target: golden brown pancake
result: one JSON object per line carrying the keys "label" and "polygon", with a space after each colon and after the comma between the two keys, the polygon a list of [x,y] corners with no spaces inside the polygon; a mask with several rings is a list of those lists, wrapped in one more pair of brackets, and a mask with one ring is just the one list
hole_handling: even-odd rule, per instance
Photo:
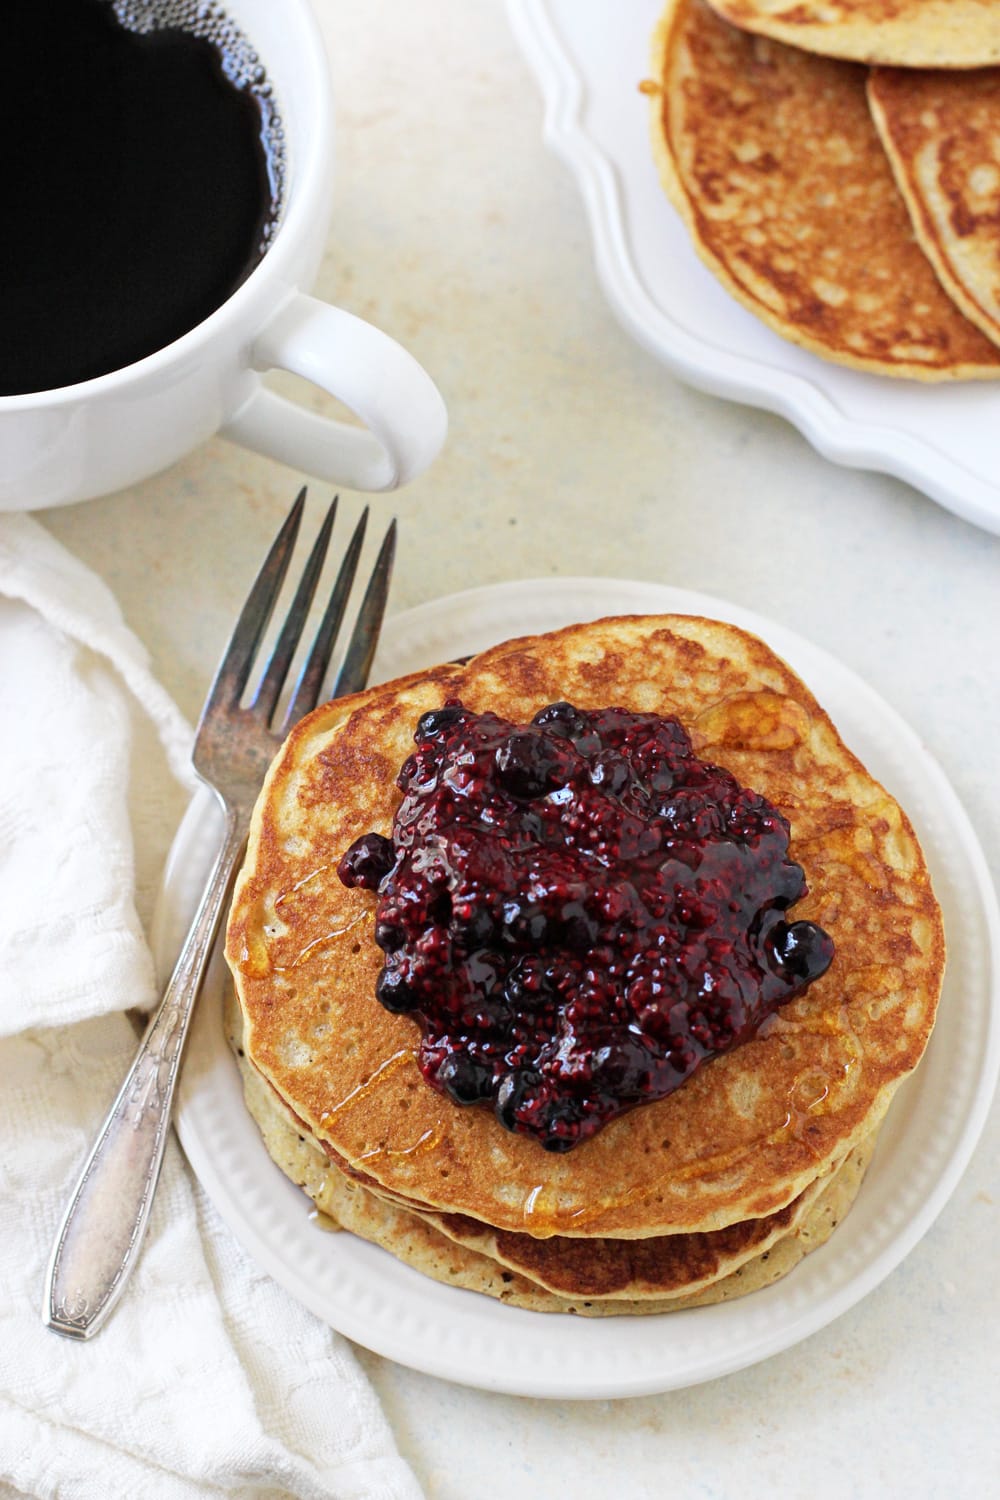
{"label": "golden brown pancake", "polygon": [[969,69],[1000,61],[1000,12],[994,0],[709,0],[717,13],[738,27],[816,53],[863,62],[918,68]]}
{"label": "golden brown pancake", "polygon": [[653,1295],[635,1299],[587,1295],[559,1295],[521,1273],[440,1233],[423,1216],[398,1208],[340,1176],[328,1200],[336,1212],[329,1216],[342,1227],[379,1245],[433,1279],[490,1295],[515,1306],[534,1311],[572,1313],[587,1316],[653,1315],[712,1305],[746,1295],[774,1283],[794,1268],[804,1256],[826,1242],[855,1199],[871,1157],[867,1139],[850,1153],[843,1167],[826,1178],[816,1200],[794,1229],[770,1247],[714,1281],[688,1294],[659,1298]]}
{"label": "golden brown pancake", "polygon": [[[345,1176],[292,1116],[247,1058],[242,1044],[242,1018],[234,997],[227,1009],[227,1023],[242,1077],[247,1106],[276,1165],[310,1197],[320,1211],[323,1228],[343,1228],[379,1245],[432,1278],[533,1310],[599,1315],[657,1313],[727,1300],[775,1281],[826,1240],[854,1200],[874,1148],[875,1130],[833,1172],[815,1182],[780,1218],[783,1227],[760,1235],[755,1249],[748,1236],[739,1238],[738,1252],[730,1258],[720,1242],[713,1253],[691,1242],[712,1237],[682,1235],[626,1242],[557,1239],[534,1241],[525,1235],[495,1237],[506,1254],[492,1254],[487,1231],[465,1219],[458,1227],[447,1217],[412,1212]],[[638,1252],[632,1277],[624,1276],[630,1252]],[[724,1241],[729,1231],[719,1231],[716,1238]]]}
{"label": "golden brown pancake", "polygon": [[[398,1259],[438,1281],[491,1296],[518,1307],[536,1311],[574,1313],[589,1316],[655,1314],[726,1301],[769,1285],[787,1273],[809,1252],[823,1244],[848,1211],[860,1187],[874,1147],[874,1133],[851,1152],[844,1163],[810,1189],[808,1204],[781,1236],[729,1267],[720,1259],[718,1274],[710,1281],[692,1275],[688,1291],[660,1297],[650,1288],[640,1297],[593,1295],[592,1284],[602,1265],[600,1253],[585,1269],[587,1284],[580,1290],[554,1291],[535,1276],[443,1232],[434,1218],[403,1209],[342,1174],[309,1135],[301,1133],[273,1090],[253,1068],[241,1047],[237,1051],[248,1109],[258,1125],[269,1154],[282,1171],[308,1194],[320,1211],[323,1228],[342,1228],[387,1250]],[[559,1245],[576,1255],[577,1271],[592,1241],[559,1241]],[[573,1265],[558,1279],[566,1289],[573,1281]],[[237,1044],[241,1019],[234,1019]],[[539,1241],[540,1248],[556,1242]],[[671,1237],[681,1242],[691,1237]]]}
{"label": "golden brown pancake", "polygon": [[[269,772],[257,809],[228,929],[227,952],[245,1017],[247,1054],[312,1136],[377,1187],[418,1208],[463,1215],[502,1230],[537,1236],[630,1238],[718,1229],[781,1210],[857,1145],[881,1117],[899,1083],[920,1060],[933,1022],[944,962],[943,931],[921,852],[906,815],[847,749],[808,689],[765,644],[733,626],[691,616],[602,620],[487,651],[464,668],[444,667],[325,706],[297,726]],[[374,894],[341,885],[334,868],[349,844],[370,829],[388,835],[400,796],[394,782],[421,713],[456,695],[470,708],[526,723],[543,704],[565,698],[583,708],[613,705],[678,715],[700,753],[770,799],[792,823],[790,854],[804,869],[810,895],[793,909],[831,933],[837,952],[829,972],[767,1021],[752,1040],[707,1064],[671,1096],[625,1114],[563,1156],[547,1154],[534,1139],[504,1131],[489,1108],[460,1107],[426,1083],[415,1062],[420,1032],[413,1018],[388,1013],[373,998],[383,956],[373,940]]]}
{"label": "golden brown pancake", "polygon": [[1000,342],[1000,68],[961,74],[876,68],[869,76],[868,96],[872,114],[919,241],[954,303],[995,342]]}
{"label": "golden brown pancake", "polygon": [[[274,1162],[307,1193],[325,1216],[339,1222],[356,1217],[362,1204],[368,1220],[379,1214],[378,1203],[405,1210],[404,1224],[414,1215],[441,1236],[497,1264],[496,1276],[506,1268],[556,1296],[632,1301],[688,1297],[733,1274],[738,1268],[772,1250],[782,1239],[800,1232],[843,1163],[809,1185],[790,1205],[763,1219],[744,1221],[707,1234],[682,1234],[627,1240],[551,1237],[544,1240],[497,1230],[461,1215],[432,1213],[399,1202],[369,1179],[358,1181],[312,1137],[246,1057],[242,1014],[234,994],[229,994],[226,1007],[227,1032],[242,1075],[246,1102]],[[386,1214],[386,1225],[398,1222]]]}
{"label": "golden brown pancake", "polygon": [[719,1230],[631,1239],[550,1237],[543,1239],[493,1228],[461,1215],[420,1212],[420,1217],[447,1238],[521,1274],[538,1285],[560,1296],[634,1300],[680,1296],[705,1288],[777,1244],[802,1222],[829,1181],[829,1176],[816,1179],[786,1207],[760,1219],[743,1220]]}
{"label": "golden brown pancake", "polygon": [[867,107],[864,68],[816,56],[734,29],[699,0],[670,0],[654,40],[652,144],[665,189],[687,224],[698,253],[731,294],[785,338],[834,361],[883,374],[926,380],[996,377],[1000,371],[998,352],[947,296],[916,239]]}

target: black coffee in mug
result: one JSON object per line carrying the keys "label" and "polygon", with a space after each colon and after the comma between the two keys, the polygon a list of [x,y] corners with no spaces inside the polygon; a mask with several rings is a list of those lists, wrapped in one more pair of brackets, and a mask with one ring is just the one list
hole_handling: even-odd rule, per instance
{"label": "black coffee in mug", "polygon": [[118,369],[160,349],[195,326],[225,301],[264,255],[279,218],[283,169],[283,135],[267,78],[246,38],[218,5],[197,0],[5,0],[0,61],[0,396],[59,388]]}

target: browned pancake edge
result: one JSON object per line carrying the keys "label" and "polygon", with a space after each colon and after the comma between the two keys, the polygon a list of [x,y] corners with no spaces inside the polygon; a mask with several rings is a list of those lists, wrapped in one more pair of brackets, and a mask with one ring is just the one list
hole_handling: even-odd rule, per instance
{"label": "browned pancake edge", "polygon": [[[598,621],[485,654],[460,671],[445,667],[319,710],[294,731],[265,783],[233,905],[226,948],[247,1022],[247,1051],[290,1108],[349,1167],[401,1199],[518,1234],[624,1238],[710,1230],[777,1212],[860,1141],[922,1055],[933,1021],[944,965],[943,931],[922,854],[906,814],[850,753],[802,681],[755,636],[716,621],[670,616]],[[706,1065],[676,1094],[620,1118],[565,1156],[552,1157],[530,1139],[504,1131],[487,1108],[460,1108],[426,1084],[416,1065],[417,1023],[379,1007],[372,992],[383,959],[372,937],[373,896],[341,886],[332,873],[343,850],[369,828],[388,833],[399,794],[393,782],[420,713],[451,696],[524,722],[543,704],[565,696],[583,707],[613,704],[677,714],[703,754],[770,798],[792,822],[791,853],[803,866],[811,892],[795,915],[816,920],[833,935],[838,953],[828,974],[764,1025],[753,1041]]]}
{"label": "browned pancake edge", "polygon": [[867,105],[864,67],[816,56],[735,29],[700,0],[669,0],[653,42],[652,146],[665,189],[687,225],[697,253],[732,295],[783,337],[829,360],[881,374],[927,381],[998,377],[1000,353],[948,296],[918,243]]}

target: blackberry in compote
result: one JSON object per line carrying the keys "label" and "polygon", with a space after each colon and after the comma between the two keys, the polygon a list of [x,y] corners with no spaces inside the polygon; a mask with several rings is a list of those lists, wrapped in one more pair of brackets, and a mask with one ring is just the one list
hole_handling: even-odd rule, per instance
{"label": "blackberry in compote", "polygon": [[825,972],[834,956],[831,938],[810,921],[787,922],[788,909],[807,893],[803,871],[788,857],[789,825],[777,809],[725,770],[699,759],[678,720],[614,707],[585,711],[565,702],[549,704],[522,726],[451,700],[422,716],[397,783],[402,793],[390,840],[371,832],[352,844],[337,868],[343,882],[376,891],[375,940],[386,955],[375,993],[387,1010],[410,1013],[422,1028],[419,1063],[426,1080],[460,1105],[491,1103],[501,1126],[534,1137],[549,1151],[567,1151],[631,1107],[669,1095],[705,1061],[751,1038],[763,1019]]}

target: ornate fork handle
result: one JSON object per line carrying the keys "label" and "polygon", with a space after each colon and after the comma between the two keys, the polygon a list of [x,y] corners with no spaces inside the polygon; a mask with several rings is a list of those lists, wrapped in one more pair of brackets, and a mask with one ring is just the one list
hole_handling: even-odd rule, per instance
{"label": "ornate fork handle", "polygon": [[[51,1329],[72,1338],[87,1339],[99,1329],[112,1310],[138,1257],[163,1156],[182,1049],[233,871],[246,843],[252,807],[274,756],[291,727],[317,706],[356,574],[368,512],[363,513],[345,550],[310,650],[287,705],[282,696],[324,564],[337,506],[336,497],[328,508],[250,703],[243,702],[295,545],[307,493],[303,487],[279,531],[248,594],[205,701],[194,741],[191,764],[221,802],[225,818],[224,839],[170,982],[84,1168],[59,1231],[48,1268],[42,1317]],[[387,528],[343,654],[331,697],[347,696],[364,688],[384,616],[395,548],[396,522]]]}
{"label": "ornate fork handle", "polygon": [[234,870],[246,841],[250,813],[244,809],[225,804],[225,835],[196,914],[160,1004],[152,1016],[133,1063],[103,1125],[74,1192],[55,1243],[47,1274],[43,1318],[50,1328],[69,1337],[86,1340],[102,1325],[123,1289],[141,1245],[163,1157],[179,1063],[189,1023]]}

